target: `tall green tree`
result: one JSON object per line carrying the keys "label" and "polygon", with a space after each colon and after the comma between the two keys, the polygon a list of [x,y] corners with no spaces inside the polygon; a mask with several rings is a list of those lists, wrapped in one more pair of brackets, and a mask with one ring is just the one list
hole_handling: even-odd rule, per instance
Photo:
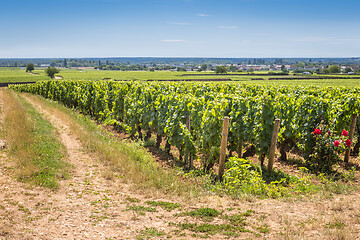
{"label": "tall green tree", "polygon": [[229,67],[229,71],[234,72],[237,70],[236,66],[232,65]]}
{"label": "tall green tree", "polygon": [[224,66],[217,66],[215,71],[217,75],[218,74],[226,74],[227,72],[227,68]]}
{"label": "tall green tree", "polygon": [[28,63],[26,66],[26,72],[32,72],[35,68],[34,64],[32,63]]}
{"label": "tall green tree", "polygon": [[330,73],[340,73],[341,71],[340,67],[336,65],[331,65],[329,68]]}
{"label": "tall green tree", "polygon": [[208,67],[206,63],[203,63],[200,68],[202,71],[206,71]]}
{"label": "tall green tree", "polygon": [[49,68],[45,69],[45,72],[47,75],[48,76],[52,79],[54,78],[55,74],[60,72],[60,70],[54,67],[47,67]]}
{"label": "tall green tree", "polygon": [[324,73],[327,74],[331,73],[330,72],[329,68],[325,68],[321,71]]}
{"label": "tall green tree", "polygon": [[282,65],[281,68],[282,73],[286,73],[285,74],[289,73],[289,72],[285,65]]}
{"label": "tall green tree", "polygon": [[346,67],[343,71],[345,73],[352,72],[352,69],[350,67]]}

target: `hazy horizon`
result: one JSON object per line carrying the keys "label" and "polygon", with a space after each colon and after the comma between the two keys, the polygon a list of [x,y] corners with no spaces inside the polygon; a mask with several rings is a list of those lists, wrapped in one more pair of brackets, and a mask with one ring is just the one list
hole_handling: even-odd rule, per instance
{"label": "hazy horizon", "polygon": [[187,58],[194,59],[279,59],[277,58],[286,59],[351,59],[355,58],[356,59],[360,58],[360,56],[346,57],[292,57],[281,57],[277,56],[269,57],[210,57],[200,57],[194,56],[196,57],[188,56],[176,56],[172,57],[156,56],[113,56],[107,57],[109,56],[99,57],[95,56],[81,57],[72,56],[68,57],[0,57],[0,59],[118,59],[125,58],[123,59],[130,58],[159,58],[159,59],[163,58],[168,59]]}

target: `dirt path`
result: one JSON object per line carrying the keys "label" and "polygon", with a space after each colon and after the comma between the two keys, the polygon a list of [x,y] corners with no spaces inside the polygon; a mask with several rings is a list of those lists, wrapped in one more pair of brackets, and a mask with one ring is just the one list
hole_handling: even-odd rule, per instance
{"label": "dirt path", "polygon": [[[164,239],[168,237],[172,239],[200,239],[200,236],[186,230],[180,230],[172,223],[195,223],[200,221],[187,217],[179,217],[173,216],[178,212],[205,206],[216,208],[230,214],[251,209],[255,211],[247,223],[253,231],[257,231],[260,235],[252,233],[241,233],[241,237],[230,237],[230,239],[343,239],[360,239],[360,193],[356,192],[346,195],[337,195],[332,198],[319,200],[313,199],[281,201],[270,199],[261,200],[253,198],[246,201],[232,201],[218,197],[209,197],[203,201],[195,202],[190,206],[183,204],[184,210],[176,209],[168,212],[160,207],[152,207],[146,204],[147,198],[138,194],[131,192],[129,186],[116,179],[109,181],[104,174],[108,167],[91,155],[84,152],[79,141],[70,130],[69,123],[60,116],[46,107],[41,108],[30,97],[25,98],[55,126],[59,134],[59,138],[66,148],[68,156],[67,160],[73,167],[71,178],[60,182],[61,186],[59,190],[55,192],[21,183],[14,179],[14,171],[5,151],[0,151],[0,239],[133,239],[143,231],[153,227],[166,233],[158,236],[149,234],[157,239]],[[225,239],[225,235],[214,235],[209,239]],[[211,223],[222,223],[223,220],[217,218]],[[0,92],[0,109],[3,105],[1,91]]]}
{"label": "dirt path", "polygon": [[133,239],[138,233],[137,231],[146,227],[153,227],[160,228],[167,225],[164,220],[157,218],[158,215],[165,216],[171,214],[158,208],[156,213],[148,213],[144,216],[138,214],[133,211],[126,211],[127,207],[137,204],[138,199],[142,202],[142,197],[128,191],[128,186],[114,181],[108,181],[104,178],[103,173],[106,166],[89,155],[83,152],[81,144],[71,133],[67,124],[55,115],[51,115],[46,109],[41,109],[32,102],[30,97],[26,99],[55,126],[59,133],[59,138],[66,148],[68,156],[68,162],[73,165],[73,171],[70,179],[62,181],[60,189],[54,192],[41,188],[33,187],[17,182],[12,178],[13,172],[4,152],[1,156],[0,181],[1,190],[0,195],[0,207],[2,223],[0,235],[12,239]]}

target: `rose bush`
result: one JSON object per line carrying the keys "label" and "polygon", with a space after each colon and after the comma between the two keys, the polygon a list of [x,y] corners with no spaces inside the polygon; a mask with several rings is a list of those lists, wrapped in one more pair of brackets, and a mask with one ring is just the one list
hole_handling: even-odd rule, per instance
{"label": "rose bush", "polygon": [[350,139],[347,139],[348,133],[344,128],[339,136],[334,132],[332,130],[328,129],[324,125],[320,125],[312,131],[312,135],[314,142],[312,152],[307,160],[310,166],[316,171],[330,173],[332,170],[333,165],[340,161],[340,155],[345,151],[346,147],[350,147],[351,143]]}

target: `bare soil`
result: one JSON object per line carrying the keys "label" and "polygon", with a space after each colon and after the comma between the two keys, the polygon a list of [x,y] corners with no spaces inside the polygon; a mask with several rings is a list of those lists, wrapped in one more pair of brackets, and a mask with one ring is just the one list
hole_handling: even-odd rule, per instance
{"label": "bare soil", "polygon": [[[78,139],[69,129],[68,123],[48,109],[37,106],[30,98],[25,98],[47,119],[55,126],[59,134],[59,138],[67,150],[67,160],[73,167],[70,179],[62,180],[60,190],[54,191],[18,182],[14,177],[14,167],[6,149],[0,151],[0,239],[135,239],[144,229],[153,227],[166,233],[152,239],[200,239],[200,235],[189,231],[180,229],[171,223],[188,223],[201,222],[201,220],[188,217],[181,217],[174,215],[179,212],[204,207],[215,208],[228,214],[243,212],[250,209],[256,211],[247,221],[248,229],[260,234],[243,233],[238,237],[227,237],[220,234],[210,235],[209,239],[356,239],[360,239],[360,193],[356,192],[346,195],[336,195],[330,198],[314,197],[292,200],[257,199],[252,197],[242,201],[236,201],[224,197],[212,196],[202,199],[196,199],[190,204],[179,199],[175,201],[172,196],[165,196],[160,199],[155,199],[150,196],[145,196],[138,192],[131,191],[131,186],[115,178],[110,180],[106,177],[108,166],[84,151]],[[127,209],[133,205],[150,207],[145,203],[148,199],[182,203],[182,208],[168,211],[156,206],[156,212],[147,212],[141,213]],[[270,231],[262,233],[256,229],[264,225]],[[223,223],[222,219],[216,217],[212,223]],[[0,108],[4,103],[0,99]]]}

